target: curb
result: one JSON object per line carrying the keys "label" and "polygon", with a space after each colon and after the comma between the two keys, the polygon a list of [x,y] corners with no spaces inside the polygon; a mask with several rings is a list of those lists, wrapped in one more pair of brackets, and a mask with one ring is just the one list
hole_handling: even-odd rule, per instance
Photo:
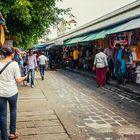
{"label": "curb", "polygon": [[[133,90],[130,88],[120,85],[110,82],[109,83],[110,85],[125,91],[128,92],[130,92],[136,95],[140,96],[140,92]],[[96,77],[97,76],[93,75],[83,72],[79,71],[68,68],[65,69],[75,73],[85,76],[91,78],[96,79]]]}

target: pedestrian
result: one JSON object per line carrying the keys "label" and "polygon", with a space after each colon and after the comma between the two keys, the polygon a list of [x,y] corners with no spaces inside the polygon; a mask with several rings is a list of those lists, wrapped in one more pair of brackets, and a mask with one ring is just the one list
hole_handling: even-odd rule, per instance
{"label": "pedestrian", "polygon": [[49,63],[49,68],[52,69],[53,65],[53,51],[50,49],[48,53]]}
{"label": "pedestrian", "polygon": [[73,65],[74,69],[78,69],[79,63],[79,52],[76,46],[73,51]]}
{"label": "pedestrian", "polygon": [[33,51],[31,48],[29,51],[29,54],[26,59],[26,62],[28,66],[28,75],[27,82],[28,84],[30,80],[31,83],[30,84],[32,88],[34,88],[34,84],[35,74],[35,69],[37,69],[37,62],[36,57],[33,53]]}
{"label": "pedestrian", "polygon": [[48,61],[49,60],[44,54],[44,52],[41,52],[41,54],[38,59],[39,63],[39,68],[42,81],[43,79],[44,81],[45,68],[47,67]]}
{"label": "pedestrian", "polygon": [[67,48],[64,48],[63,53],[63,66],[64,68],[68,65],[66,65],[67,61]]}
{"label": "pedestrian", "polygon": [[[129,57],[129,53],[127,49],[128,49],[128,46],[127,45],[123,45],[121,46],[122,52],[122,58],[120,59],[121,61],[120,60],[121,64],[121,79],[120,83],[124,85],[126,84],[126,72],[127,64]],[[131,61],[131,60],[130,59],[130,61]]]}
{"label": "pedestrian", "polygon": [[[1,48],[1,50],[0,50],[4,57],[4,59],[0,60],[0,124],[1,138],[2,140],[6,140],[13,139],[18,137],[16,133],[16,125],[17,107],[17,103],[18,93],[17,84],[15,83],[20,83],[27,78],[27,76],[21,77],[19,66],[17,62],[13,61],[12,60],[14,53],[14,49],[9,47],[5,48]],[[10,111],[10,134],[8,138],[7,121],[7,102],[9,103]]]}
{"label": "pedestrian", "polygon": [[114,64],[113,60],[114,48],[111,46],[107,47],[104,51],[105,55],[106,53],[108,63],[109,71],[107,73],[106,81],[108,82],[112,76],[113,79],[113,76]]}
{"label": "pedestrian", "polygon": [[106,75],[108,68],[108,66],[107,57],[103,51],[103,50],[104,49],[100,48],[99,47],[98,52],[96,55],[94,60],[93,71],[95,70],[96,74],[96,77],[97,87],[104,86],[105,86],[106,80]]}
{"label": "pedestrian", "polygon": [[119,81],[121,73],[121,64],[118,58],[120,58],[117,56],[121,56],[118,54],[120,54],[121,46],[120,44],[115,44],[114,53],[113,57],[114,67],[114,75],[116,80],[117,78],[119,84]]}
{"label": "pedestrian", "polygon": [[124,45],[120,45],[120,47],[117,54],[117,61],[118,65],[117,63],[118,67],[117,65],[118,69],[116,72],[117,72],[117,76],[118,84],[125,84],[126,80],[126,62],[127,54],[126,47]]}
{"label": "pedestrian", "polygon": [[13,59],[15,61],[19,64],[20,70],[21,74],[22,73],[23,67],[23,59],[21,55],[22,54],[20,54],[18,49],[15,49],[15,51]]}

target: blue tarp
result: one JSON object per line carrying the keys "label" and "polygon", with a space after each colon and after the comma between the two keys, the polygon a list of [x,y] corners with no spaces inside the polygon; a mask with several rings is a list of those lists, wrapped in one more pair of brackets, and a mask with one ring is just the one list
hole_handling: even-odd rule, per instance
{"label": "blue tarp", "polygon": [[33,50],[37,51],[42,50],[47,50],[47,48],[52,48],[50,46],[54,45],[52,44],[38,44],[34,46],[33,49]]}
{"label": "blue tarp", "polygon": [[38,50],[45,50],[47,46],[47,44],[38,44],[34,46],[33,49],[33,50],[37,51]]}

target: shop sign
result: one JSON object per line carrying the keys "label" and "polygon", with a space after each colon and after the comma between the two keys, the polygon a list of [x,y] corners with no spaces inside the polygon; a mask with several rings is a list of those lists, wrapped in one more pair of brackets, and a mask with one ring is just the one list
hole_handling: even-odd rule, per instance
{"label": "shop sign", "polygon": [[128,41],[125,35],[122,33],[123,34],[118,34],[115,38],[114,42],[114,46],[117,44],[124,45],[128,45]]}

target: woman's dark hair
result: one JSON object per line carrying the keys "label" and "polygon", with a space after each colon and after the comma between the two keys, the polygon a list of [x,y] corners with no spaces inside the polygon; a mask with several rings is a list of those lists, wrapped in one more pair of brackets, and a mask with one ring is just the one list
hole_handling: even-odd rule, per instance
{"label": "woman's dark hair", "polygon": [[102,52],[103,52],[103,48],[99,47],[98,49],[97,47],[97,53]]}
{"label": "woman's dark hair", "polygon": [[4,57],[12,55],[14,52],[14,48],[10,47],[3,47],[5,48],[0,48],[0,51],[1,53]]}
{"label": "woman's dark hair", "polygon": [[121,45],[120,44],[116,44],[115,47],[121,48]]}

